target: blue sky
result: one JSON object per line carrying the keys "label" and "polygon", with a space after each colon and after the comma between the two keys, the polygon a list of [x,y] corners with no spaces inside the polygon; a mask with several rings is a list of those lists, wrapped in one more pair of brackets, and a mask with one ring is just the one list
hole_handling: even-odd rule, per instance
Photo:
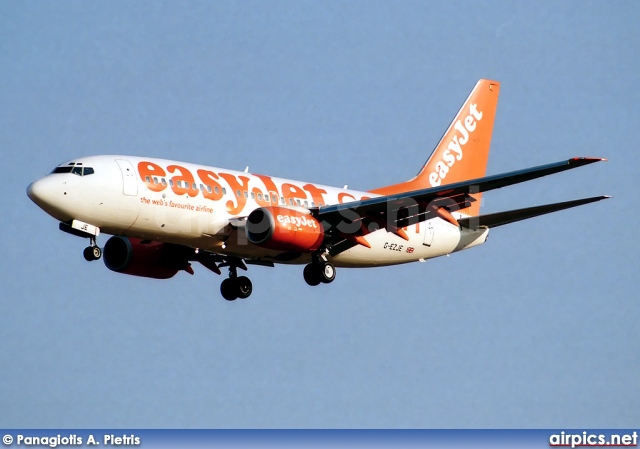
{"label": "blue sky", "polygon": [[[640,398],[637,206],[640,97],[637,80],[640,37],[637,2],[414,2],[410,1],[66,2],[3,2],[0,6],[0,146],[4,155],[0,253],[3,259],[0,328],[0,427],[328,428],[638,427]],[[489,175],[582,155],[606,157],[609,161],[484,195],[484,213],[602,194],[614,195],[614,199],[493,230],[486,245],[422,264],[363,270],[340,269],[334,284],[312,288],[303,283],[302,267],[250,268],[255,291],[249,300],[229,304],[218,295],[221,278],[198,266],[194,277],[181,273],[167,282],[119,275],[81,257],[86,241],[57,231],[57,223],[27,199],[25,187],[63,161],[83,155],[120,153],[161,157],[261,173],[365,190],[405,180],[416,173],[479,77],[502,82],[488,171]]]}

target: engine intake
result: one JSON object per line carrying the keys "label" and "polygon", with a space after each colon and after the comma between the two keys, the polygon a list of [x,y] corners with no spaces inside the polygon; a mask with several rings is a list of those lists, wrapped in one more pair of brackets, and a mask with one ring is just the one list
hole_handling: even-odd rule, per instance
{"label": "engine intake", "polygon": [[248,217],[246,224],[246,230],[247,238],[251,243],[264,248],[285,251],[311,252],[319,248],[324,240],[324,230],[321,224],[312,216],[308,213],[304,213],[293,209],[275,206],[255,209]]}

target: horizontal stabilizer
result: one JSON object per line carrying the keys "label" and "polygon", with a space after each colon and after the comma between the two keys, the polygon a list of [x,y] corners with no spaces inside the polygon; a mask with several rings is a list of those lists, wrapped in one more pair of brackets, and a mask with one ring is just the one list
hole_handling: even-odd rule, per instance
{"label": "horizontal stabilizer", "polygon": [[480,227],[486,227],[491,228],[527,219],[546,214],[610,198],[610,196],[599,196],[570,201],[507,211],[484,215],[477,217],[458,219],[461,227],[466,228],[476,229]]}

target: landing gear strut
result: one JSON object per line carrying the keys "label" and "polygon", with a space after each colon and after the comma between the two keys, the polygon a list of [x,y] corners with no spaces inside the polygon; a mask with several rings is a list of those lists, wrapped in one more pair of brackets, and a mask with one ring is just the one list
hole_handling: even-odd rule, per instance
{"label": "landing gear strut", "polygon": [[244,299],[249,297],[252,292],[252,284],[249,278],[245,276],[237,277],[237,268],[234,266],[229,266],[229,277],[222,282],[220,287],[221,295],[228,301],[233,301],[238,298]]}
{"label": "landing gear strut", "polygon": [[331,283],[335,278],[336,274],[336,270],[334,265],[327,261],[320,258],[319,260],[306,265],[303,271],[303,276],[308,285],[312,286],[316,286],[322,283]]}
{"label": "landing gear strut", "polygon": [[102,256],[102,250],[97,245],[95,237],[90,237],[90,246],[86,247],[83,252],[83,257],[84,255],[85,260],[90,261],[99,260]]}

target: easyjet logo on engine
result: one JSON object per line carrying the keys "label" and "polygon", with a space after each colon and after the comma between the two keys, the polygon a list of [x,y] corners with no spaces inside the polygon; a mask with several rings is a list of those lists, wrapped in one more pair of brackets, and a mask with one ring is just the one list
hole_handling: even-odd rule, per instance
{"label": "easyjet logo on engine", "polygon": [[477,121],[481,120],[483,116],[482,111],[477,111],[477,104],[471,104],[469,108],[469,113],[464,119],[460,119],[455,122],[454,128],[457,132],[453,137],[447,146],[446,150],[442,153],[441,158],[436,164],[433,170],[429,175],[429,181],[432,187],[440,186],[455,163],[463,159],[463,147],[468,143],[470,136],[475,130],[477,126]]}
{"label": "easyjet logo on engine", "polygon": [[292,224],[297,227],[301,227],[318,228],[316,221],[312,219],[308,219],[305,217],[292,216],[286,215],[278,215],[277,218],[278,222],[287,225]]}

